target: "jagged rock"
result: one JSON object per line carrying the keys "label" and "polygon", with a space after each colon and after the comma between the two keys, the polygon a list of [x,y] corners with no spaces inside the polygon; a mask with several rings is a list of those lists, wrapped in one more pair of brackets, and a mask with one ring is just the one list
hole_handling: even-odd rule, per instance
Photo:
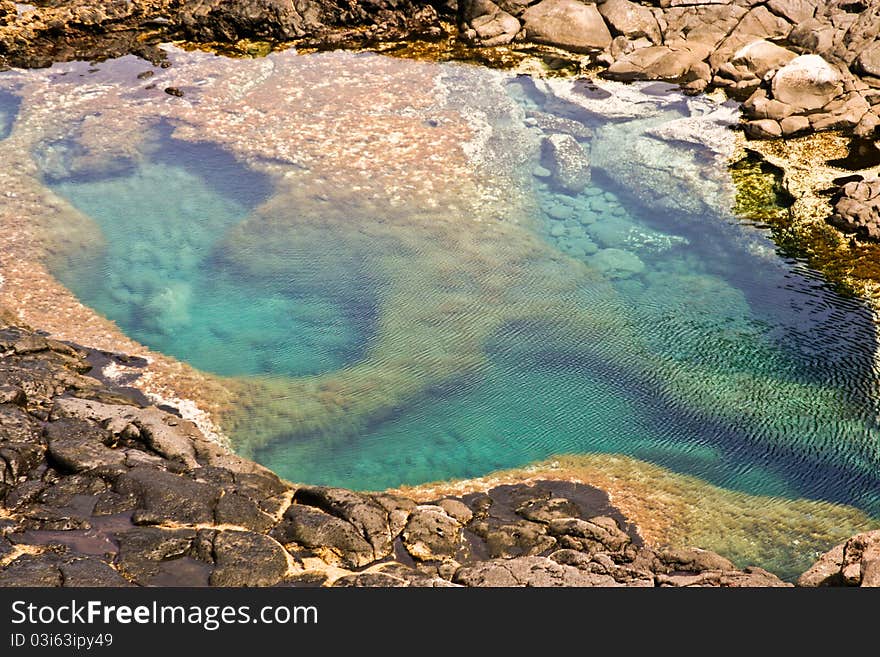
{"label": "jagged rock", "polygon": [[841,75],[821,57],[817,55],[802,55],[792,60],[778,71],[772,80],[772,90],[774,98],[790,105],[799,110],[815,110],[821,108],[842,92]]}
{"label": "jagged rock", "polygon": [[703,45],[707,48],[706,53],[707,57],[739,24],[749,10],[737,4],[723,4],[701,3],[697,6],[684,6],[691,3],[680,3],[666,10],[663,15],[667,25],[664,31],[664,43],[669,44],[684,42]]}
{"label": "jagged rock", "polygon": [[828,219],[829,223],[847,232],[853,232],[864,238],[876,240],[880,240],[880,179],[876,179],[849,182],[843,186],[838,199],[834,202],[834,212]]}
{"label": "jagged rock", "polygon": [[168,529],[153,527],[142,527],[119,532],[115,537],[119,545],[119,552],[116,558],[116,566],[126,578],[140,585],[207,585],[211,564],[204,561],[205,553],[198,550],[198,531],[191,529]]}
{"label": "jagged rock", "polygon": [[781,137],[783,133],[780,123],[772,119],[767,118],[750,121],[744,125],[746,133],[750,138],[759,139],[773,139]]}
{"label": "jagged rock", "polygon": [[383,506],[367,496],[343,489],[323,487],[302,487],[295,492],[294,501],[314,506],[346,521],[354,527],[365,537],[372,547],[376,560],[391,553],[393,541],[396,535],[392,534],[387,510]]}
{"label": "jagged rock", "polygon": [[859,54],[855,62],[855,67],[859,72],[876,77],[880,77],[880,42],[874,42]]}
{"label": "jagged rock", "polygon": [[796,24],[787,38],[791,45],[805,52],[823,56],[829,56],[834,46],[836,31],[833,26],[814,18],[811,18]]}
{"label": "jagged rock", "polygon": [[591,52],[605,49],[611,44],[612,37],[602,17],[594,4],[585,4],[575,0],[542,0],[524,11],[521,17],[526,38],[535,42],[560,47],[576,52]]}
{"label": "jagged rock", "polygon": [[59,568],[62,576],[62,586],[67,587],[127,587],[132,585],[105,561],[92,557],[74,557],[61,564]]}
{"label": "jagged rock", "polygon": [[215,507],[215,521],[220,524],[238,525],[259,532],[267,532],[275,523],[274,518],[260,509],[255,501],[244,495],[230,491],[220,497]]}
{"label": "jagged rock", "polygon": [[773,39],[786,37],[792,29],[791,23],[772,13],[764,5],[757,5],[749,10],[730,33],[714,50],[709,58],[709,62],[713,69],[730,60],[732,56],[744,46],[758,39]]}
{"label": "jagged rock", "polygon": [[545,557],[534,557],[526,556],[510,559],[495,559],[460,569],[456,572],[453,581],[467,586],[496,587],[549,587],[570,586],[593,587],[591,586],[612,587],[619,585],[611,576],[586,572],[574,567],[561,564]]}
{"label": "jagged rock", "polygon": [[287,557],[282,546],[267,536],[252,532],[228,531],[219,531],[213,539],[213,549],[215,568],[210,577],[210,585],[215,586],[240,587],[271,586],[279,582],[285,575],[288,568]]}
{"label": "jagged rock", "polygon": [[459,549],[461,544],[460,523],[449,515],[439,506],[422,506],[415,507],[402,534],[403,543],[410,555],[422,561],[437,560],[454,557]]}
{"label": "jagged rock", "polygon": [[521,27],[518,19],[489,0],[474,0],[464,3],[463,10],[464,25],[463,34],[468,41],[486,47],[509,44],[519,32]]}
{"label": "jagged rock", "polygon": [[880,117],[872,111],[866,111],[853,131],[857,137],[866,138],[871,138],[876,134],[878,125],[880,127]]}
{"label": "jagged rock", "polygon": [[111,449],[104,444],[108,434],[97,426],[80,420],[62,420],[48,424],[45,431],[50,457],[63,469],[70,472],[81,472],[107,466],[121,466],[125,460],[125,455],[122,451]]}
{"label": "jagged rock", "polygon": [[786,19],[793,24],[796,25],[813,17],[816,11],[817,4],[816,0],[770,0],[767,4],[768,8],[774,13]]}
{"label": "jagged rock", "polygon": [[537,522],[549,523],[554,520],[564,518],[566,519],[579,516],[580,512],[576,504],[565,498],[557,497],[546,499],[532,499],[527,501],[516,509],[517,514],[521,515],[527,519]]}
{"label": "jagged rock", "polygon": [[367,588],[380,587],[385,588],[406,587],[410,584],[404,579],[380,572],[372,572],[368,573],[361,573],[343,576],[334,581],[333,587],[358,588]]}
{"label": "jagged rock", "polygon": [[815,564],[798,579],[798,586],[810,587],[842,585],[869,587],[880,587],[880,529],[856,535],[845,542],[836,546],[823,555]]}
{"label": "jagged rock", "polygon": [[133,517],[134,522],[138,524],[157,524],[165,522],[198,523],[210,523],[214,521],[214,510],[221,493],[220,488],[165,471],[147,467],[136,467],[118,476],[114,484],[114,490],[121,495],[132,495],[137,501],[137,507]]}
{"label": "jagged rock", "polygon": [[591,178],[589,157],[583,147],[572,136],[565,134],[554,134],[543,138],[541,151],[542,163],[551,173],[551,178],[554,185],[567,194],[576,195],[583,191],[590,182]]}
{"label": "jagged rock", "polygon": [[844,583],[848,585],[856,585],[864,587],[880,587],[880,529],[854,536],[845,543],[841,573]]}
{"label": "jagged rock", "polygon": [[445,498],[436,503],[448,515],[462,524],[467,524],[473,517],[473,512],[463,503],[459,500],[451,498]]}
{"label": "jagged rock", "polygon": [[335,517],[316,508],[302,504],[292,504],[284,514],[284,521],[275,528],[271,534],[274,538],[284,544],[297,543],[312,549],[327,549],[339,558],[342,563],[349,567],[358,568],[367,565],[376,559],[373,547],[351,523]]}
{"label": "jagged rock", "polygon": [[706,571],[733,571],[737,568],[729,560],[709,551],[698,549],[665,549],[656,554],[657,559],[671,570],[695,573]]}
{"label": "jagged rock", "polygon": [[597,517],[589,520],[585,520],[578,518],[557,518],[550,521],[548,527],[551,534],[560,538],[561,544],[568,548],[575,547],[579,550],[592,553],[598,551],[619,552],[625,548],[631,541],[630,537],[618,527],[613,519],[605,517]]}
{"label": "jagged rock", "polygon": [[487,554],[491,557],[511,557],[540,554],[554,548],[557,543],[556,539],[547,535],[547,529],[541,524],[523,520],[515,521],[506,521],[495,519],[484,520],[480,519],[472,521],[467,528],[484,541]]}
{"label": "jagged rock", "polygon": [[24,554],[18,557],[0,570],[0,587],[59,587],[63,583],[62,575],[57,565],[57,558],[53,555],[48,556]]}
{"label": "jagged rock", "polygon": [[779,121],[793,114],[796,110],[792,106],[777,100],[768,98],[764,89],[757,89],[746,101],[742,107],[744,114],[749,117],[755,119],[771,119]]}
{"label": "jagged rock", "polygon": [[604,74],[608,78],[625,81],[657,79],[681,82],[687,82],[697,79],[708,81],[711,77],[711,71],[705,60],[709,52],[709,47],[698,43],[681,42],[671,45],[654,46],[636,50],[613,63]]}
{"label": "jagged rock", "polygon": [[841,572],[844,560],[844,548],[845,544],[841,543],[824,554],[804,573],[798,579],[796,584],[800,587],[807,587],[832,586],[841,585],[843,581]]}
{"label": "jagged rock", "polygon": [[607,0],[599,5],[599,12],[605,19],[614,34],[618,34],[630,39],[646,38],[652,43],[657,44],[662,41],[662,35],[656,19],[653,13],[648,7],[625,0]]}
{"label": "jagged rock", "polygon": [[101,403],[93,400],[74,398],[64,398],[57,401],[53,410],[53,417],[64,417],[86,419],[103,424],[117,435],[127,432],[129,437],[135,435],[157,453],[167,459],[178,460],[190,468],[199,466],[194,451],[198,431],[192,423],[172,415],[154,407],[142,408]]}
{"label": "jagged rock", "polygon": [[0,387],[0,404],[11,404],[20,407],[26,407],[27,403],[27,395],[20,387],[4,385]]}

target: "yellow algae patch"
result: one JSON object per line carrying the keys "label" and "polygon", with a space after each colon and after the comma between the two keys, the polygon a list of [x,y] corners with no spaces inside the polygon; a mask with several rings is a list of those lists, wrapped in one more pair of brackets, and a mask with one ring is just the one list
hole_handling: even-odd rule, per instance
{"label": "yellow algae patch", "polygon": [[613,505],[638,527],[639,533],[651,546],[698,547],[714,551],[734,561],[738,566],[757,565],[787,577],[794,577],[811,565],[817,556],[853,534],[880,526],[880,521],[853,507],[805,499],[790,499],[751,495],[718,487],[696,477],[676,473],[662,467],[621,455],[561,455],[524,468],[493,473],[473,480],[442,482],[402,488],[398,491],[418,501],[434,500],[445,495],[461,495],[486,489],[496,485],[552,479],[580,482],[607,491]]}
{"label": "yellow algae patch", "polygon": [[[834,166],[829,161],[847,158],[849,137],[834,131],[813,134],[793,139],[766,141],[748,141],[741,135],[737,154],[731,167],[732,176],[737,188],[737,215],[766,223],[772,228],[775,241],[792,255],[804,258],[810,265],[823,273],[840,292],[866,299],[876,308],[880,308],[880,245],[843,234],[825,222],[832,213],[831,196],[835,179],[858,173],[869,178],[880,173],[880,167],[875,166],[855,172]],[[783,207],[778,204],[780,190],[790,196],[791,207]],[[761,161],[761,157],[776,170],[771,172]],[[747,149],[759,154],[760,158],[747,156]]]}

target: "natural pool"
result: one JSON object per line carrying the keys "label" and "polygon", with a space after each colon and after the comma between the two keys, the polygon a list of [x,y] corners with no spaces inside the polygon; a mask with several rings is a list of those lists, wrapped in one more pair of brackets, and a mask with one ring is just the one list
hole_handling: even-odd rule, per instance
{"label": "natural pool", "polygon": [[[725,155],[732,110],[655,85],[625,88],[553,83],[464,65],[405,62],[372,55],[278,53],[265,60],[236,62],[176,52],[171,74],[191,84],[183,100],[151,97],[134,75],[144,64],[111,61],[74,84],[64,67],[41,78],[11,76],[8,86],[23,96],[22,114],[8,141],[29,146],[39,182],[55,195],[89,248],[59,249],[46,258],[55,276],[84,302],[143,344],[223,378],[243,401],[220,420],[238,448],[291,480],[369,489],[480,475],[564,453],[622,453],[744,493],[844,503],[880,515],[880,442],[874,314],[861,302],[836,295],[814,272],[774,248],[765,230],[734,218]],[[591,162],[589,181],[564,185],[567,163],[548,154],[545,138],[564,134]],[[55,92],[67,99],[81,89],[85,100],[46,130],[37,106]],[[138,129],[115,132],[128,119]]]}

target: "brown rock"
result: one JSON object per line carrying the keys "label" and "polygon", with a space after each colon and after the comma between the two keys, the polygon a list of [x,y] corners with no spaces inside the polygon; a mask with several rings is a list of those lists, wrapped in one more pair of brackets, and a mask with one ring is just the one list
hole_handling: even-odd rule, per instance
{"label": "brown rock", "polygon": [[215,586],[246,587],[263,586],[271,586],[279,582],[287,572],[288,565],[285,550],[278,543],[267,536],[251,532],[229,531],[218,531],[213,541],[213,549],[215,568],[210,577],[210,585]]}
{"label": "brown rock", "polygon": [[647,38],[651,42],[655,44],[661,43],[662,37],[658,23],[653,13],[648,7],[625,0],[607,0],[599,6],[599,11],[610,27],[613,34],[623,36],[629,39]]}
{"label": "brown rock", "polygon": [[880,42],[874,42],[859,54],[855,62],[855,67],[858,72],[876,77],[880,77]]}
{"label": "brown rock", "polygon": [[769,0],[767,7],[774,13],[785,18],[790,22],[796,25],[813,17],[816,11],[816,0]]}
{"label": "brown rock", "polygon": [[612,37],[602,17],[594,4],[586,4],[573,0],[542,0],[524,11],[521,17],[527,40],[559,47],[576,52],[592,52],[605,49],[611,44]]}
{"label": "brown rock", "polygon": [[772,119],[761,119],[752,121],[745,124],[745,132],[750,138],[757,139],[773,139],[781,137],[783,133],[782,129],[779,123]]}
{"label": "brown rock", "polygon": [[838,585],[842,584],[841,570],[844,557],[844,544],[839,544],[824,554],[804,573],[797,579],[797,585],[801,587],[814,587]]}
{"label": "brown rock", "polygon": [[762,39],[749,43],[738,50],[731,60],[733,64],[743,66],[756,77],[763,78],[769,71],[778,69],[794,59],[797,55],[789,50],[776,45],[768,41]]}
{"label": "brown rock", "polygon": [[819,55],[801,55],[791,61],[777,72],[772,81],[773,97],[800,110],[815,110],[824,106],[842,91],[841,78],[840,73],[832,67]]}
{"label": "brown rock", "polygon": [[807,131],[811,128],[809,119],[807,117],[800,115],[786,117],[779,122],[784,136],[788,136]]}
{"label": "brown rock", "polygon": [[611,65],[605,73],[606,77],[625,81],[638,80],[663,80],[687,82],[699,78],[708,80],[712,73],[704,61],[710,48],[695,44],[679,42],[673,45],[654,46],[636,50]]}

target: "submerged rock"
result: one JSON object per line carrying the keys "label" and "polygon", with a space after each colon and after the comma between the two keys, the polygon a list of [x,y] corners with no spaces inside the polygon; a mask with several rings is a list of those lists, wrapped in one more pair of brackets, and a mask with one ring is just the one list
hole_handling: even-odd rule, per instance
{"label": "submerged rock", "polygon": [[554,185],[567,194],[576,195],[583,191],[591,181],[589,157],[583,147],[571,136],[567,134],[554,134],[543,138],[541,152],[543,165],[551,172],[551,179]]}
{"label": "submerged rock", "polygon": [[599,271],[612,278],[628,278],[634,275],[642,273],[645,269],[645,265],[639,257],[631,252],[616,248],[608,248],[600,250],[594,255],[590,257],[589,263]]}

